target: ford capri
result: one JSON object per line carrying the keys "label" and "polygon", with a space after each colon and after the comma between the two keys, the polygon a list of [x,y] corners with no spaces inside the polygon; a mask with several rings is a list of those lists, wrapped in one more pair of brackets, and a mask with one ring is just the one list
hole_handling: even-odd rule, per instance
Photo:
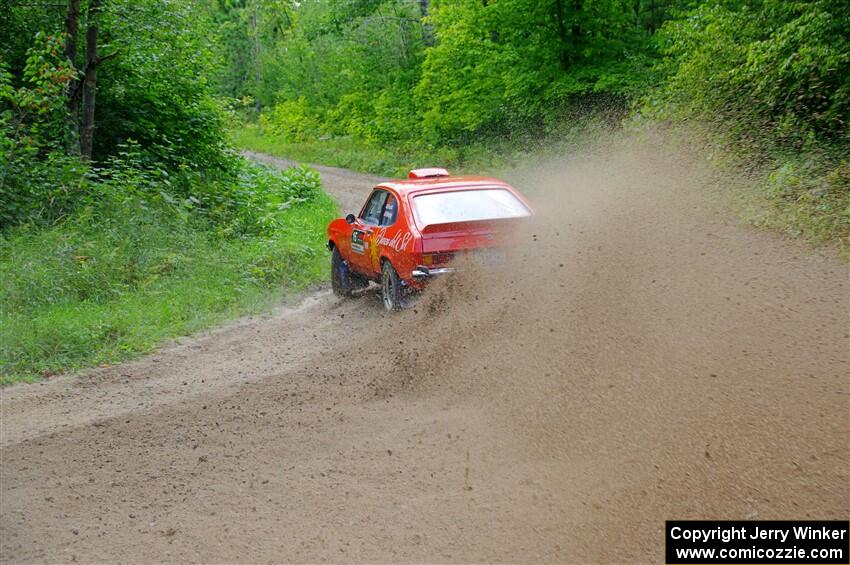
{"label": "ford capri", "polygon": [[415,297],[433,278],[449,274],[468,261],[487,266],[497,265],[505,260],[508,246],[519,225],[533,214],[531,205],[514,187],[498,179],[474,176],[451,176],[444,168],[429,168],[410,171],[408,179],[381,183],[372,190],[358,215],[350,214],[332,221],[327,228],[328,248],[332,254],[331,279],[333,292],[338,296],[346,297],[373,281],[380,284],[383,305],[389,312],[409,307],[415,302]]}

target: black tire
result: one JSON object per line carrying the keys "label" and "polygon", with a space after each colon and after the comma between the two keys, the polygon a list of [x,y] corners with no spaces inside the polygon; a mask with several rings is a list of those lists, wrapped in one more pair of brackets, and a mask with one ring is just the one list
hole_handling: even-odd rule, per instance
{"label": "black tire", "polygon": [[382,279],[381,283],[382,293],[382,300],[385,310],[390,311],[397,311],[401,309],[400,292],[400,280],[395,270],[389,261],[385,261],[382,266]]}
{"label": "black tire", "polygon": [[335,246],[332,251],[331,274],[331,281],[333,293],[337,296],[342,297],[350,297],[352,294],[352,286],[350,278],[350,273],[348,267],[343,260],[337,248]]}
{"label": "black tire", "polygon": [[416,302],[416,294],[407,289],[403,286],[397,272],[389,261],[384,261],[382,268],[382,277],[381,282],[382,296],[382,300],[384,307],[387,311],[398,311],[404,309],[413,307]]}

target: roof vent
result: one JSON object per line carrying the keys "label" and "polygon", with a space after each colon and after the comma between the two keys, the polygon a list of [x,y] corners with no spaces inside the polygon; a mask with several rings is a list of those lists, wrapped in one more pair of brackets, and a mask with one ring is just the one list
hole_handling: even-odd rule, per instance
{"label": "roof vent", "polygon": [[443,168],[423,168],[409,171],[408,176],[409,179],[422,179],[449,176],[449,174],[447,170]]}

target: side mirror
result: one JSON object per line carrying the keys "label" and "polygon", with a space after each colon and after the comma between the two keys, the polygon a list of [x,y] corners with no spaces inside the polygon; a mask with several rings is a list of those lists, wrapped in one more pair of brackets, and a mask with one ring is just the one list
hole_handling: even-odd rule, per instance
{"label": "side mirror", "polygon": [[350,213],[345,217],[345,221],[349,224],[354,224],[356,220],[355,215]]}

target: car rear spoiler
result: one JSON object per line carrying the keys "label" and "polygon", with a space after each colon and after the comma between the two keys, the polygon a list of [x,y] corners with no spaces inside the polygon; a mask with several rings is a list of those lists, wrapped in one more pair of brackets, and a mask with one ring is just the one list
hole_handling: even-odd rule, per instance
{"label": "car rear spoiler", "polygon": [[423,227],[419,230],[423,235],[454,232],[491,232],[506,227],[510,224],[517,224],[528,218],[526,215],[522,217],[516,217],[496,219],[452,222],[446,223],[430,224]]}

